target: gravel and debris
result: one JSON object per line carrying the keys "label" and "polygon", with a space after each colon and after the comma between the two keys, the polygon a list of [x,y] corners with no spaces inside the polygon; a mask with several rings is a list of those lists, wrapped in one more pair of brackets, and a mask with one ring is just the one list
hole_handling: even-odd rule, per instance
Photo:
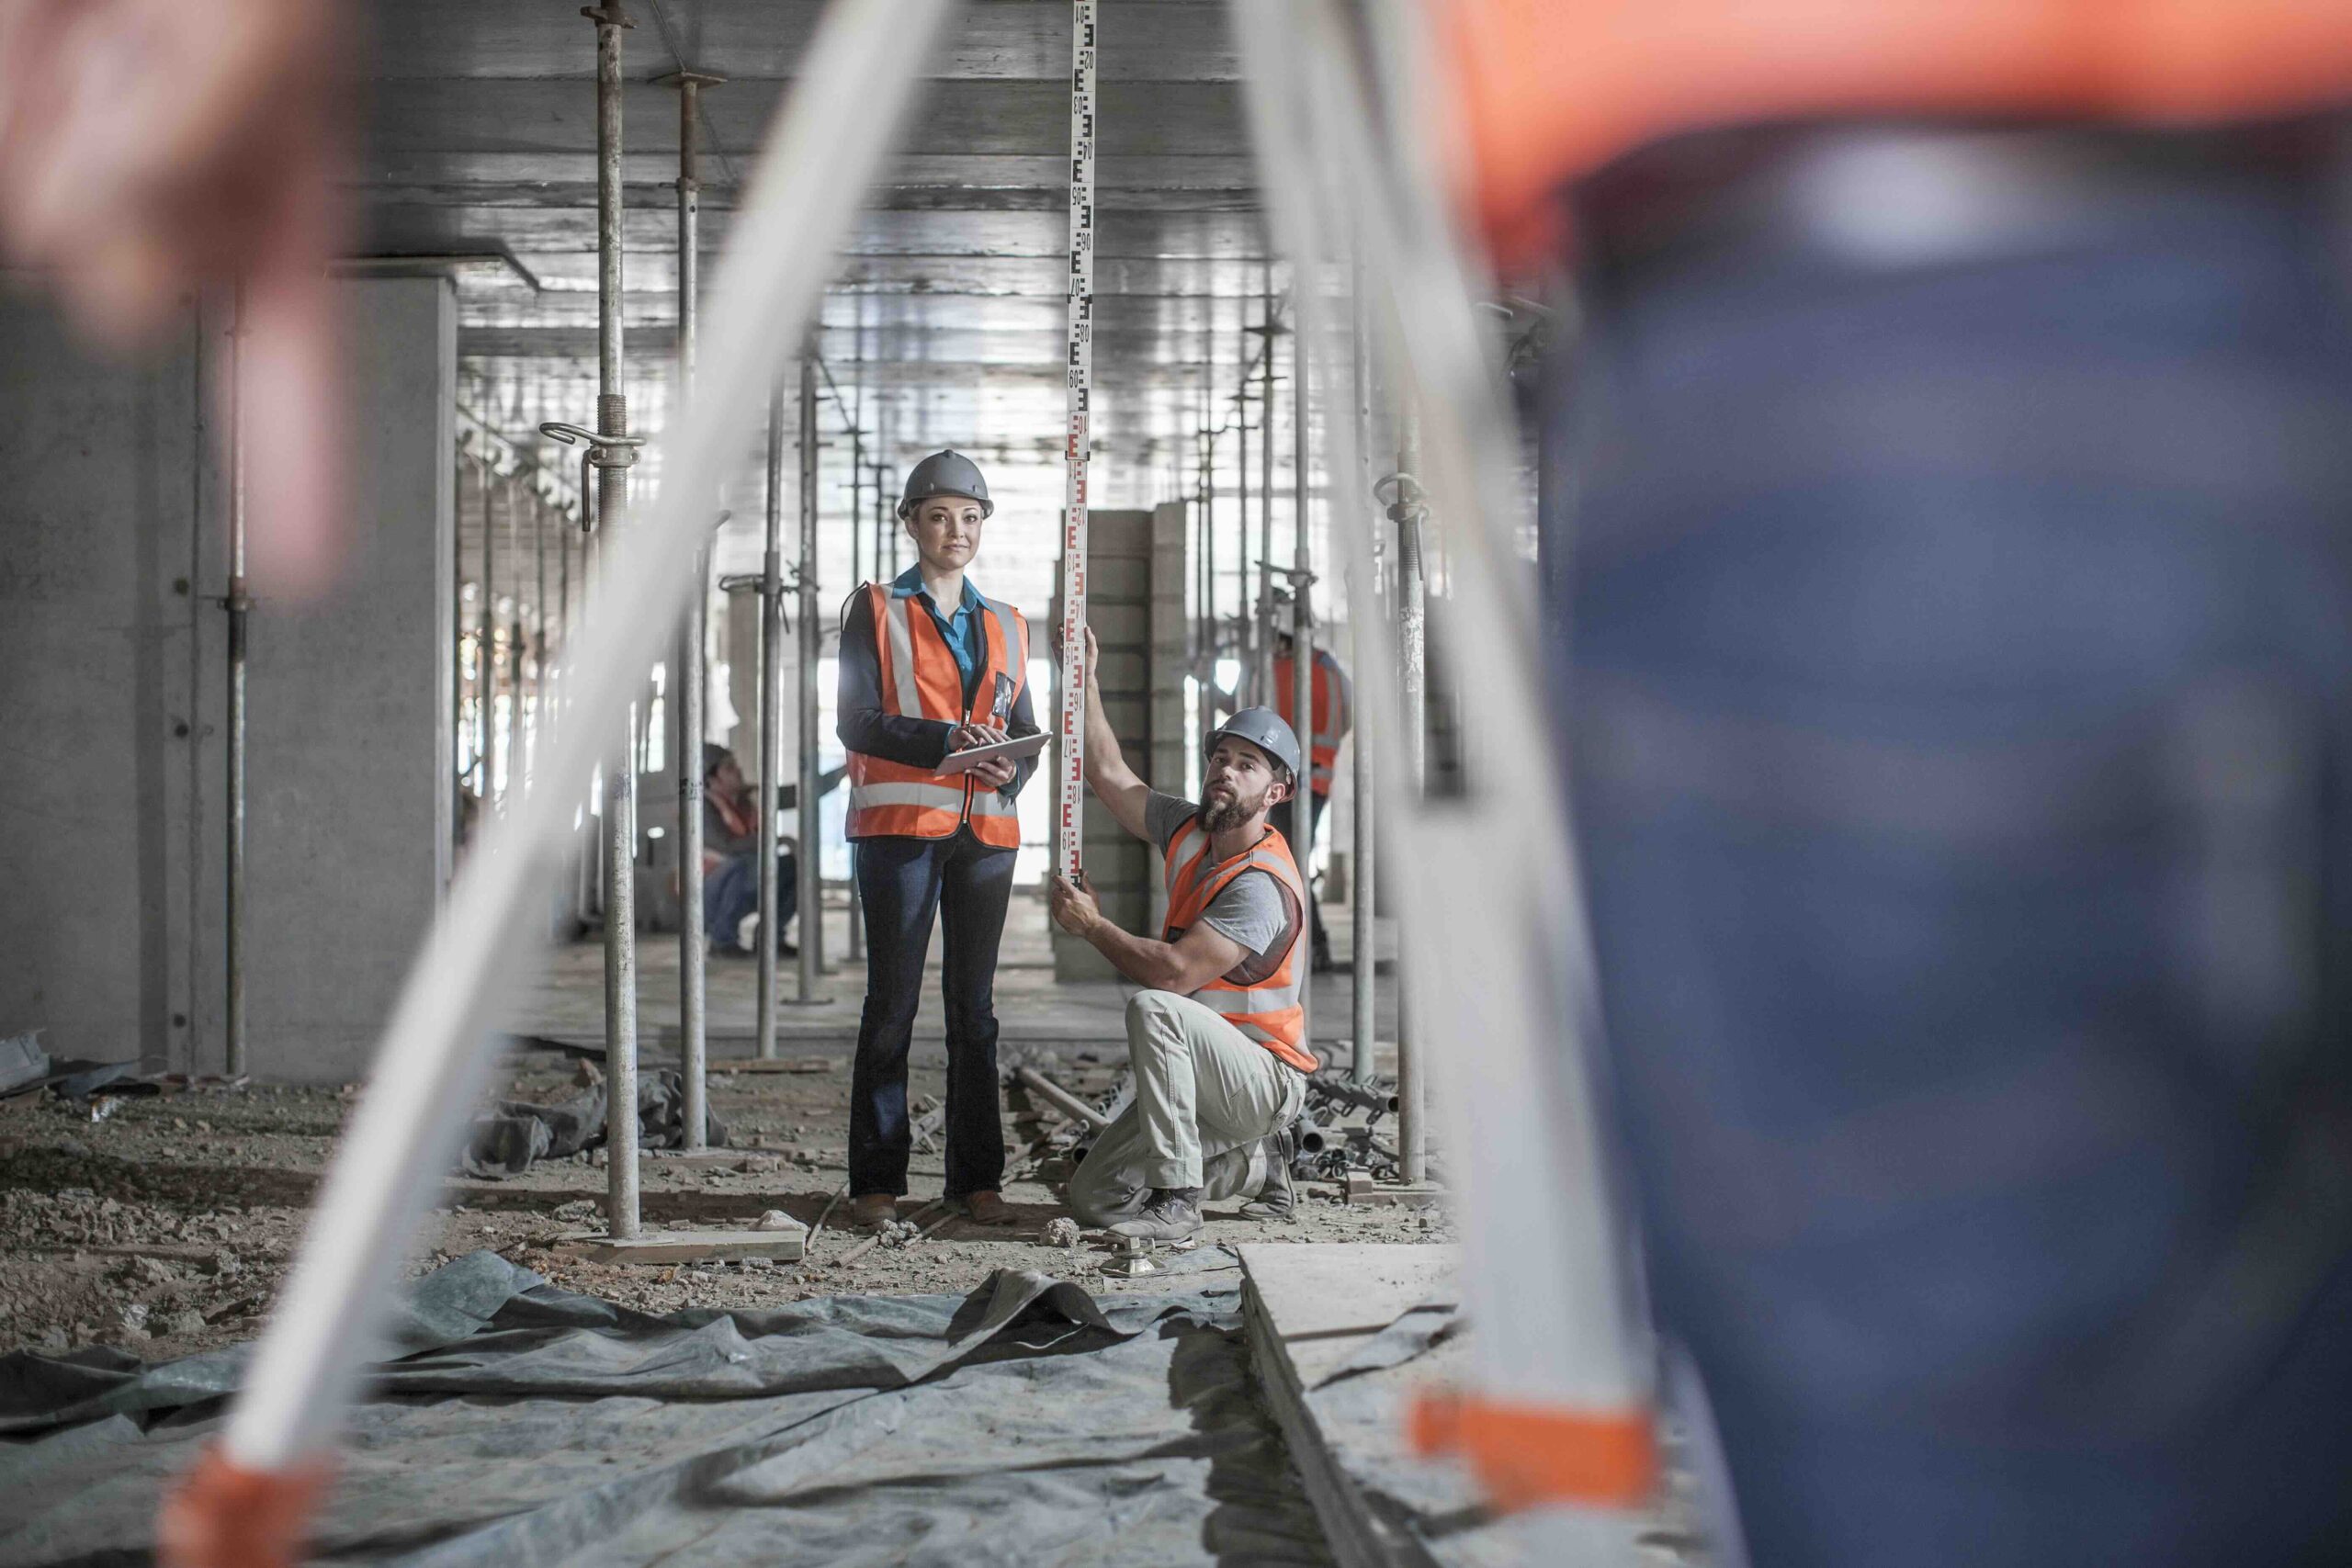
{"label": "gravel and debris", "polygon": [[[126,1098],[101,1122],[89,1121],[88,1108],[34,1094],[0,1102],[0,1348],[63,1349],[103,1341],[153,1360],[252,1338],[280,1288],[333,1144],[358,1100],[351,1087],[253,1087],[240,1092]],[[1116,1247],[1077,1229],[1027,1154],[1058,1121],[1050,1113],[1006,1111],[1007,1198],[1015,1222],[991,1229],[943,1211],[911,1218],[941,1190],[943,1150],[918,1145],[895,1244],[868,1248],[846,1267],[838,1261],[867,1237],[829,1223],[801,1262],[654,1268],[592,1263],[556,1249],[563,1239],[603,1233],[605,1179],[601,1155],[546,1161],[506,1181],[454,1179],[421,1233],[411,1273],[477,1249],[492,1249],[568,1287],[646,1311],[768,1305],[818,1295],[967,1292],[1000,1268],[1036,1268],[1039,1245],[1065,1249],[1053,1267],[1097,1292],[1154,1287],[1102,1274]],[[773,1211],[812,1227],[844,1177],[849,1076],[843,1052],[796,1072],[712,1073],[709,1096],[741,1158],[713,1168],[652,1152],[643,1161],[641,1213],[647,1228],[751,1229]],[[1238,1202],[1213,1207],[1203,1240],[1213,1243],[1283,1240],[1451,1241],[1451,1224],[1411,1210],[1345,1206],[1334,1188],[1308,1183],[1293,1220],[1262,1224],[1235,1217]],[[551,1103],[577,1091],[587,1076],[562,1055],[535,1053],[508,1058],[493,1095]],[[1106,1095],[1114,1077],[1108,1065],[1082,1059],[1058,1064],[1055,1076],[1078,1093]],[[944,1064],[918,1051],[911,1090],[944,1093]]]}

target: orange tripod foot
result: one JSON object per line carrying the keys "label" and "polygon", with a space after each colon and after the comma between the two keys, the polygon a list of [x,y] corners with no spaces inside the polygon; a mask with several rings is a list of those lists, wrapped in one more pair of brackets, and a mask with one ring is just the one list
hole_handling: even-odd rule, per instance
{"label": "orange tripod foot", "polygon": [[309,1465],[283,1473],[245,1470],[229,1460],[217,1442],[207,1447],[194,1468],[166,1497],[158,1520],[158,1560],[163,1568],[295,1568],[303,1556],[315,1506],[328,1476],[324,1465]]}

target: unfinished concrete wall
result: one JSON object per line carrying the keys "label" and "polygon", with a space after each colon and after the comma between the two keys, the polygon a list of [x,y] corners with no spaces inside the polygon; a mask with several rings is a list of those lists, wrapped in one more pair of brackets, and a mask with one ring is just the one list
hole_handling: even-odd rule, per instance
{"label": "unfinished concrete wall", "polygon": [[[141,362],[107,362],[80,352],[41,305],[0,303],[0,454],[16,480],[0,494],[0,1034],[39,1027],[52,1054],[212,1071],[222,1063],[226,497],[203,391],[227,345],[224,302],[187,304],[173,336]],[[355,447],[345,581],[322,604],[256,605],[250,639],[249,1039],[253,1069],[266,1077],[332,1079],[357,1074],[447,879],[450,827],[455,301],[442,278],[354,280],[340,287],[350,321]]]}
{"label": "unfinished concrete wall", "polygon": [[11,478],[0,493],[0,1035],[38,1027],[52,1055],[175,1066],[186,1061],[192,1021],[190,810],[196,783],[196,517],[213,479],[201,418],[198,310],[187,305],[160,353],[137,364],[103,361],[78,350],[46,307],[13,297],[0,303],[0,457]]}
{"label": "unfinished concrete wall", "polygon": [[349,279],[338,285],[351,345],[349,426],[356,433],[344,571],[327,597],[306,606],[259,604],[251,621],[248,995],[251,1061],[257,1075],[303,1080],[343,1079],[361,1073],[449,874],[454,525],[455,300],[444,278]]}

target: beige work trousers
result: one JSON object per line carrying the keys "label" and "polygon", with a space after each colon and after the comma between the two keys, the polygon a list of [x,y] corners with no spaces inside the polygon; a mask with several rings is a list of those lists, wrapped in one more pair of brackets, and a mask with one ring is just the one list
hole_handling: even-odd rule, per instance
{"label": "beige work trousers", "polygon": [[1114,1224],[1138,1213],[1153,1189],[1200,1188],[1210,1201],[1242,1194],[1253,1177],[1252,1146],[1295,1118],[1304,1103],[1306,1078],[1213,1010],[1189,998],[1149,989],[1130,998],[1125,1018],[1135,1089],[1135,1100],[1098,1137],[1072,1177],[1068,1192],[1069,1206],[1081,1222],[1093,1227]]}

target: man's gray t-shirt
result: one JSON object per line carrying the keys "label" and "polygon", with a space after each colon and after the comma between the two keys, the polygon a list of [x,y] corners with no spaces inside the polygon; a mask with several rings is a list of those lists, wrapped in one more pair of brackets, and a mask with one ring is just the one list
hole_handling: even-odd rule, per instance
{"label": "man's gray t-shirt", "polygon": [[[1259,963],[1244,963],[1243,971],[1262,967],[1267,960],[1279,961],[1283,941],[1295,922],[1291,898],[1274,875],[1254,869],[1236,876],[1211,902],[1202,916],[1202,922],[1238,943]],[[1163,857],[1174,834],[1195,813],[1195,804],[1155,791],[1148,795],[1145,815],[1148,835]]]}

